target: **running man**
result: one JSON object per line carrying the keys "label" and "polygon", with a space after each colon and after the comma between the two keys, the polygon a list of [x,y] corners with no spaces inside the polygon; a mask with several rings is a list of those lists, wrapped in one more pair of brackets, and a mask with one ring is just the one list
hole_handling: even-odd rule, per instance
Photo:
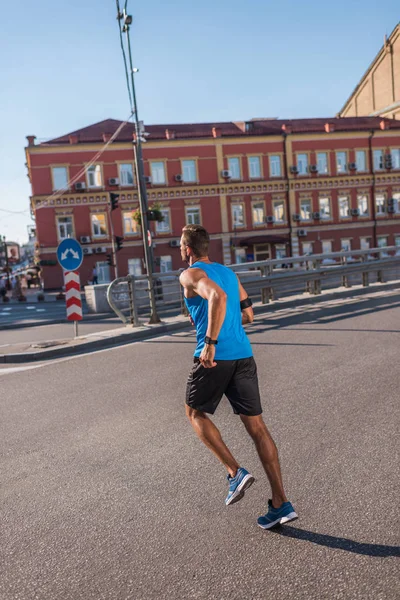
{"label": "running man", "polygon": [[283,486],[277,448],[263,421],[256,367],[250,343],[242,325],[253,322],[254,318],[252,304],[235,273],[223,265],[209,261],[209,236],[206,230],[198,225],[188,225],[183,228],[180,246],[182,260],[190,265],[180,276],[180,282],[184,289],[185,301],[197,334],[197,345],[194,355],[194,364],[187,383],[186,400],[186,413],[197,435],[216,456],[228,471],[229,491],[225,501],[227,506],[239,501],[254,481],[254,477],[237,462],[224,442],[219,431],[207,414],[214,413],[223,395],[227,396],[235,414],[239,415],[248,433],[253,440],[272,489],[272,499],[268,501],[268,512],[257,519],[258,525],[265,530],[298,518],[292,505],[287,499]]}

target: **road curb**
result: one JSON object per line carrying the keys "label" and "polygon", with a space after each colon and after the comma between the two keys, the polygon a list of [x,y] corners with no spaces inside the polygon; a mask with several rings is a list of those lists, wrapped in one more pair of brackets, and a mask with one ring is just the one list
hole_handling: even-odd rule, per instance
{"label": "road curb", "polygon": [[[30,362],[35,362],[68,356],[78,355],[89,351],[125,345],[136,341],[140,341],[191,328],[189,321],[185,319],[172,323],[163,323],[159,325],[154,325],[138,330],[133,330],[129,333],[124,332],[116,335],[90,341],[86,341],[74,346],[62,346],[36,352],[29,352],[0,355],[0,363],[6,363],[10,364]],[[317,304],[327,301],[357,297],[396,289],[400,290],[400,282],[389,282],[380,284],[372,284],[371,286],[351,289],[328,291],[317,296],[299,297],[291,300],[287,299],[277,300],[268,304],[253,305],[253,309],[256,315],[302,306]]]}
{"label": "road curb", "polygon": [[[40,326],[55,325],[71,323],[69,322],[66,317],[62,319],[56,319],[43,321],[39,321],[27,323],[8,324],[0,325],[0,331],[14,329],[20,329],[36,327]],[[102,313],[98,314],[84,314],[83,317],[85,321],[89,321],[104,320],[108,318],[114,318],[117,316],[112,313]]]}

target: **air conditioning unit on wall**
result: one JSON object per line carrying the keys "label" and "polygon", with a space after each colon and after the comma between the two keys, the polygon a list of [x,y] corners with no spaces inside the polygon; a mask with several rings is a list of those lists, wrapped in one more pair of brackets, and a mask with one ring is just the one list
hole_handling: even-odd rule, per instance
{"label": "air conditioning unit on wall", "polygon": [[172,240],[169,242],[169,246],[172,247],[179,247],[180,245],[180,240]]}
{"label": "air conditioning unit on wall", "polygon": [[74,186],[76,190],[84,190],[86,189],[86,185],[85,182],[76,182]]}
{"label": "air conditioning unit on wall", "polygon": [[117,178],[109,178],[108,182],[110,186],[115,186],[119,185],[119,179]]}
{"label": "air conditioning unit on wall", "polygon": [[93,249],[89,247],[85,247],[81,250],[83,251],[83,255],[89,255],[93,254]]}
{"label": "air conditioning unit on wall", "polygon": [[228,170],[222,170],[221,172],[221,176],[224,178],[230,178],[231,176],[231,172]]}
{"label": "air conditioning unit on wall", "polygon": [[318,172],[318,168],[317,165],[310,165],[309,168],[310,173],[316,173]]}
{"label": "air conditioning unit on wall", "polygon": [[307,235],[307,231],[304,229],[298,229],[297,232],[298,237],[305,237]]}
{"label": "air conditioning unit on wall", "polygon": [[183,176],[182,174],[178,174],[176,175],[175,176],[175,181],[179,182],[183,182]]}
{"label": "air conditioning unit on wall", "polygon": [[96,247],[94,250],[95,253],[98,254],[102,254],[107,252],[107,248],[105,247]]}
{"label": "air conditioning unit on wall", "polygon": [[301,215],[299,214],[293,214],[292,217],[294,221],[301,221]]}
{"label": "air conditioning unit on wall", "polygon": [[267,216],[265,220],[267,224],[268,223],[270,224],[274,223],[275,219],[274,216]]}
{"label": "air conditioning unit on wall", "polygon": [[317,220],[321,219],[321,213],[319,212],[313,212],[313,219]]}
{"label": "air conditioning unit on wall", "polygon": [[80,243],[83,244],[87,244],[91,242],[91,238],[88,236],[81,236],[80,239]]}

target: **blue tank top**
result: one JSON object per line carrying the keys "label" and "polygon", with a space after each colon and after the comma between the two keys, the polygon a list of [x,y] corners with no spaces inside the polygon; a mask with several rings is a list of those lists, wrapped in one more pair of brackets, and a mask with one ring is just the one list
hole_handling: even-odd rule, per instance
{"label": "blue tank top", "polygon": [[[236,360],[253,356],[252,349],[249,341],[242,325],[238,279],[235,273],[220,263],[211,263],[197,262],[189,268],[200,268],[227,294],[226,315],[218,337],[218,343],[216,347],[215,360]],[[204,346],[204,341],[208,325],[208,301],[198,296],[192,298],[185,298],[185,302],[196,327],[197,345],[194,356],[199,357]]]}

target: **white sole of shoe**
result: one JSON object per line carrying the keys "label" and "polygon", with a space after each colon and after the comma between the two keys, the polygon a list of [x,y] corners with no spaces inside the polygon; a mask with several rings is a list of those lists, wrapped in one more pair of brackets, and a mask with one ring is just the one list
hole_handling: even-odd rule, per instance
{"label": "white sole of shoe", "polygon": [[242,499],[246,490],[254,483],[255,479],[251,474],[247,474],[243,479],[235,491],[235,492],[231,497],[227,503],[226,501],[226,506],[230,505],[237,502]]}
{"label": "white sole of shoe", "polygon": [[272,522],[265,525],[258,523],[258,526],[265,530],[270,529],[279,525],[281,525],[297,519],[298,515],[293,511],[284,517],[282,517]]}

